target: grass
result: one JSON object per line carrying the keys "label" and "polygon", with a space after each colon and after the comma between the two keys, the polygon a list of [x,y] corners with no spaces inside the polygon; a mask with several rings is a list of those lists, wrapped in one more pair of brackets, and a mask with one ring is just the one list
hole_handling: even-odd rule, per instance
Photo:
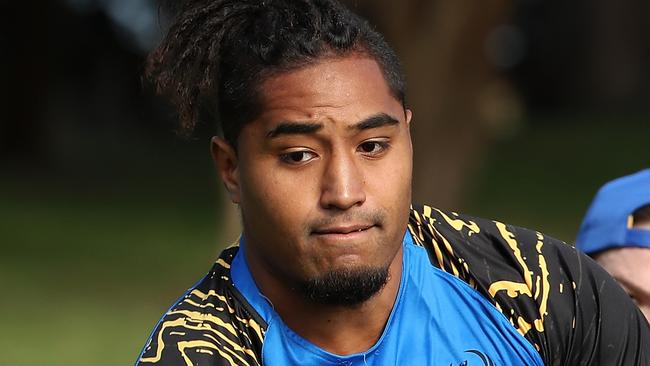
{"label": "grass", "polygon": [[4,301],[0,303],[0,313],[4,315],[0,335],[0,365],[128,365],[134,362],[149,333],[159,317],[175,299],[209,269],[221,246],[217,234],[215,199],[209,194],[200,199],[180,195],[170,187],[153,192],[145,189],[119,193],[107,188],[93,188],[94,192],[25,185],[7,186],[6,181],[0,189],[0,231],[2,239],[0,262],[0,284],[4,294]]}

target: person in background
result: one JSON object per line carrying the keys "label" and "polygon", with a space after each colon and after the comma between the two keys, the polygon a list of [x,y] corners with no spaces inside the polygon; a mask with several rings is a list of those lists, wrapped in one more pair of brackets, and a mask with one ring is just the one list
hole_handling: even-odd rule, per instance
{"label": "person in background", "polygon": [[576,242],[576,247],[591,256],[617,280],[639,307],[645,316],[650,322],[650,168],[616,179],[604,185],[597,193],[581,224]]}

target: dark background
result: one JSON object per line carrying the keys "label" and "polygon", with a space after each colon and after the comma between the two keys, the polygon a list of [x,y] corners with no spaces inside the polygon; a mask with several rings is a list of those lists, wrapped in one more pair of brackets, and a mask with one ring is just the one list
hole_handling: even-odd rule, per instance
{"label": "dark background", "polygon": [[[188,141],[175,137],[175,113],[141,84],[144,57],[159,39],[166,25],[155,3],[149,0],[64,0],[2,3],[0,42],[0,272],[1,303],[0,365],[115,365],[132,363],[158,318],[182,291],[206,272],[222,247],[236,239],[236,218],[231,207],[221,199],[221,186],[213,172],[208,150],[211,127],[206,125]],[[418,201],[534,228],[572,243],[582,216],[597,188],[608,180],[650,166],[650,40],[649,3],[644,0],[497,1],[481,4],[469,1],[347,1],[374,22],[400,54],[409,78],[409,99],[415,113],[415,195]]]}

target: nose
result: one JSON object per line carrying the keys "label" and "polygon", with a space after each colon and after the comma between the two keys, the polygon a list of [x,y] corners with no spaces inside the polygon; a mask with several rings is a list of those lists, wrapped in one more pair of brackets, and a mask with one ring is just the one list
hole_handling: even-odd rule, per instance
{"label": "nose", "polygon": [[353,156],[341,152],[332,154],[326,165],[323,175],[320,200],[320,206],[326,209],[346,210],[363,203],[366,199],[364,177],[363,173],[359,168]]}

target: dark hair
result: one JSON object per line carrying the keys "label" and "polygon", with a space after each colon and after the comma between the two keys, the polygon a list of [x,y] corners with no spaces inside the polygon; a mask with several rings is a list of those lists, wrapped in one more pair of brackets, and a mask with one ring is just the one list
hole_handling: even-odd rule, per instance
{"label": "dark hair", "polygon": [[159,93],[167,96],[178,109],[181,133],[188,135],[194,130],[197,121],[216,120],[226,140],[234,147],[242,127],[257,116],[260,111],[258,87],[268,77],[314,63],[323,58],[344,56],[356,53],[367,55],[376,60],[394,97],[405,105],[405,81],[398,58],[380,34],[365,21],[334,0],[193,0],[176,7],[177,13],[167,34],[160,44],[149,56],[145,74]]}
{"label": "dark hair", "polygon": [[633,214],[633,222],[636,223],[650,223],[650,204],[647,204],[635,210]]}

